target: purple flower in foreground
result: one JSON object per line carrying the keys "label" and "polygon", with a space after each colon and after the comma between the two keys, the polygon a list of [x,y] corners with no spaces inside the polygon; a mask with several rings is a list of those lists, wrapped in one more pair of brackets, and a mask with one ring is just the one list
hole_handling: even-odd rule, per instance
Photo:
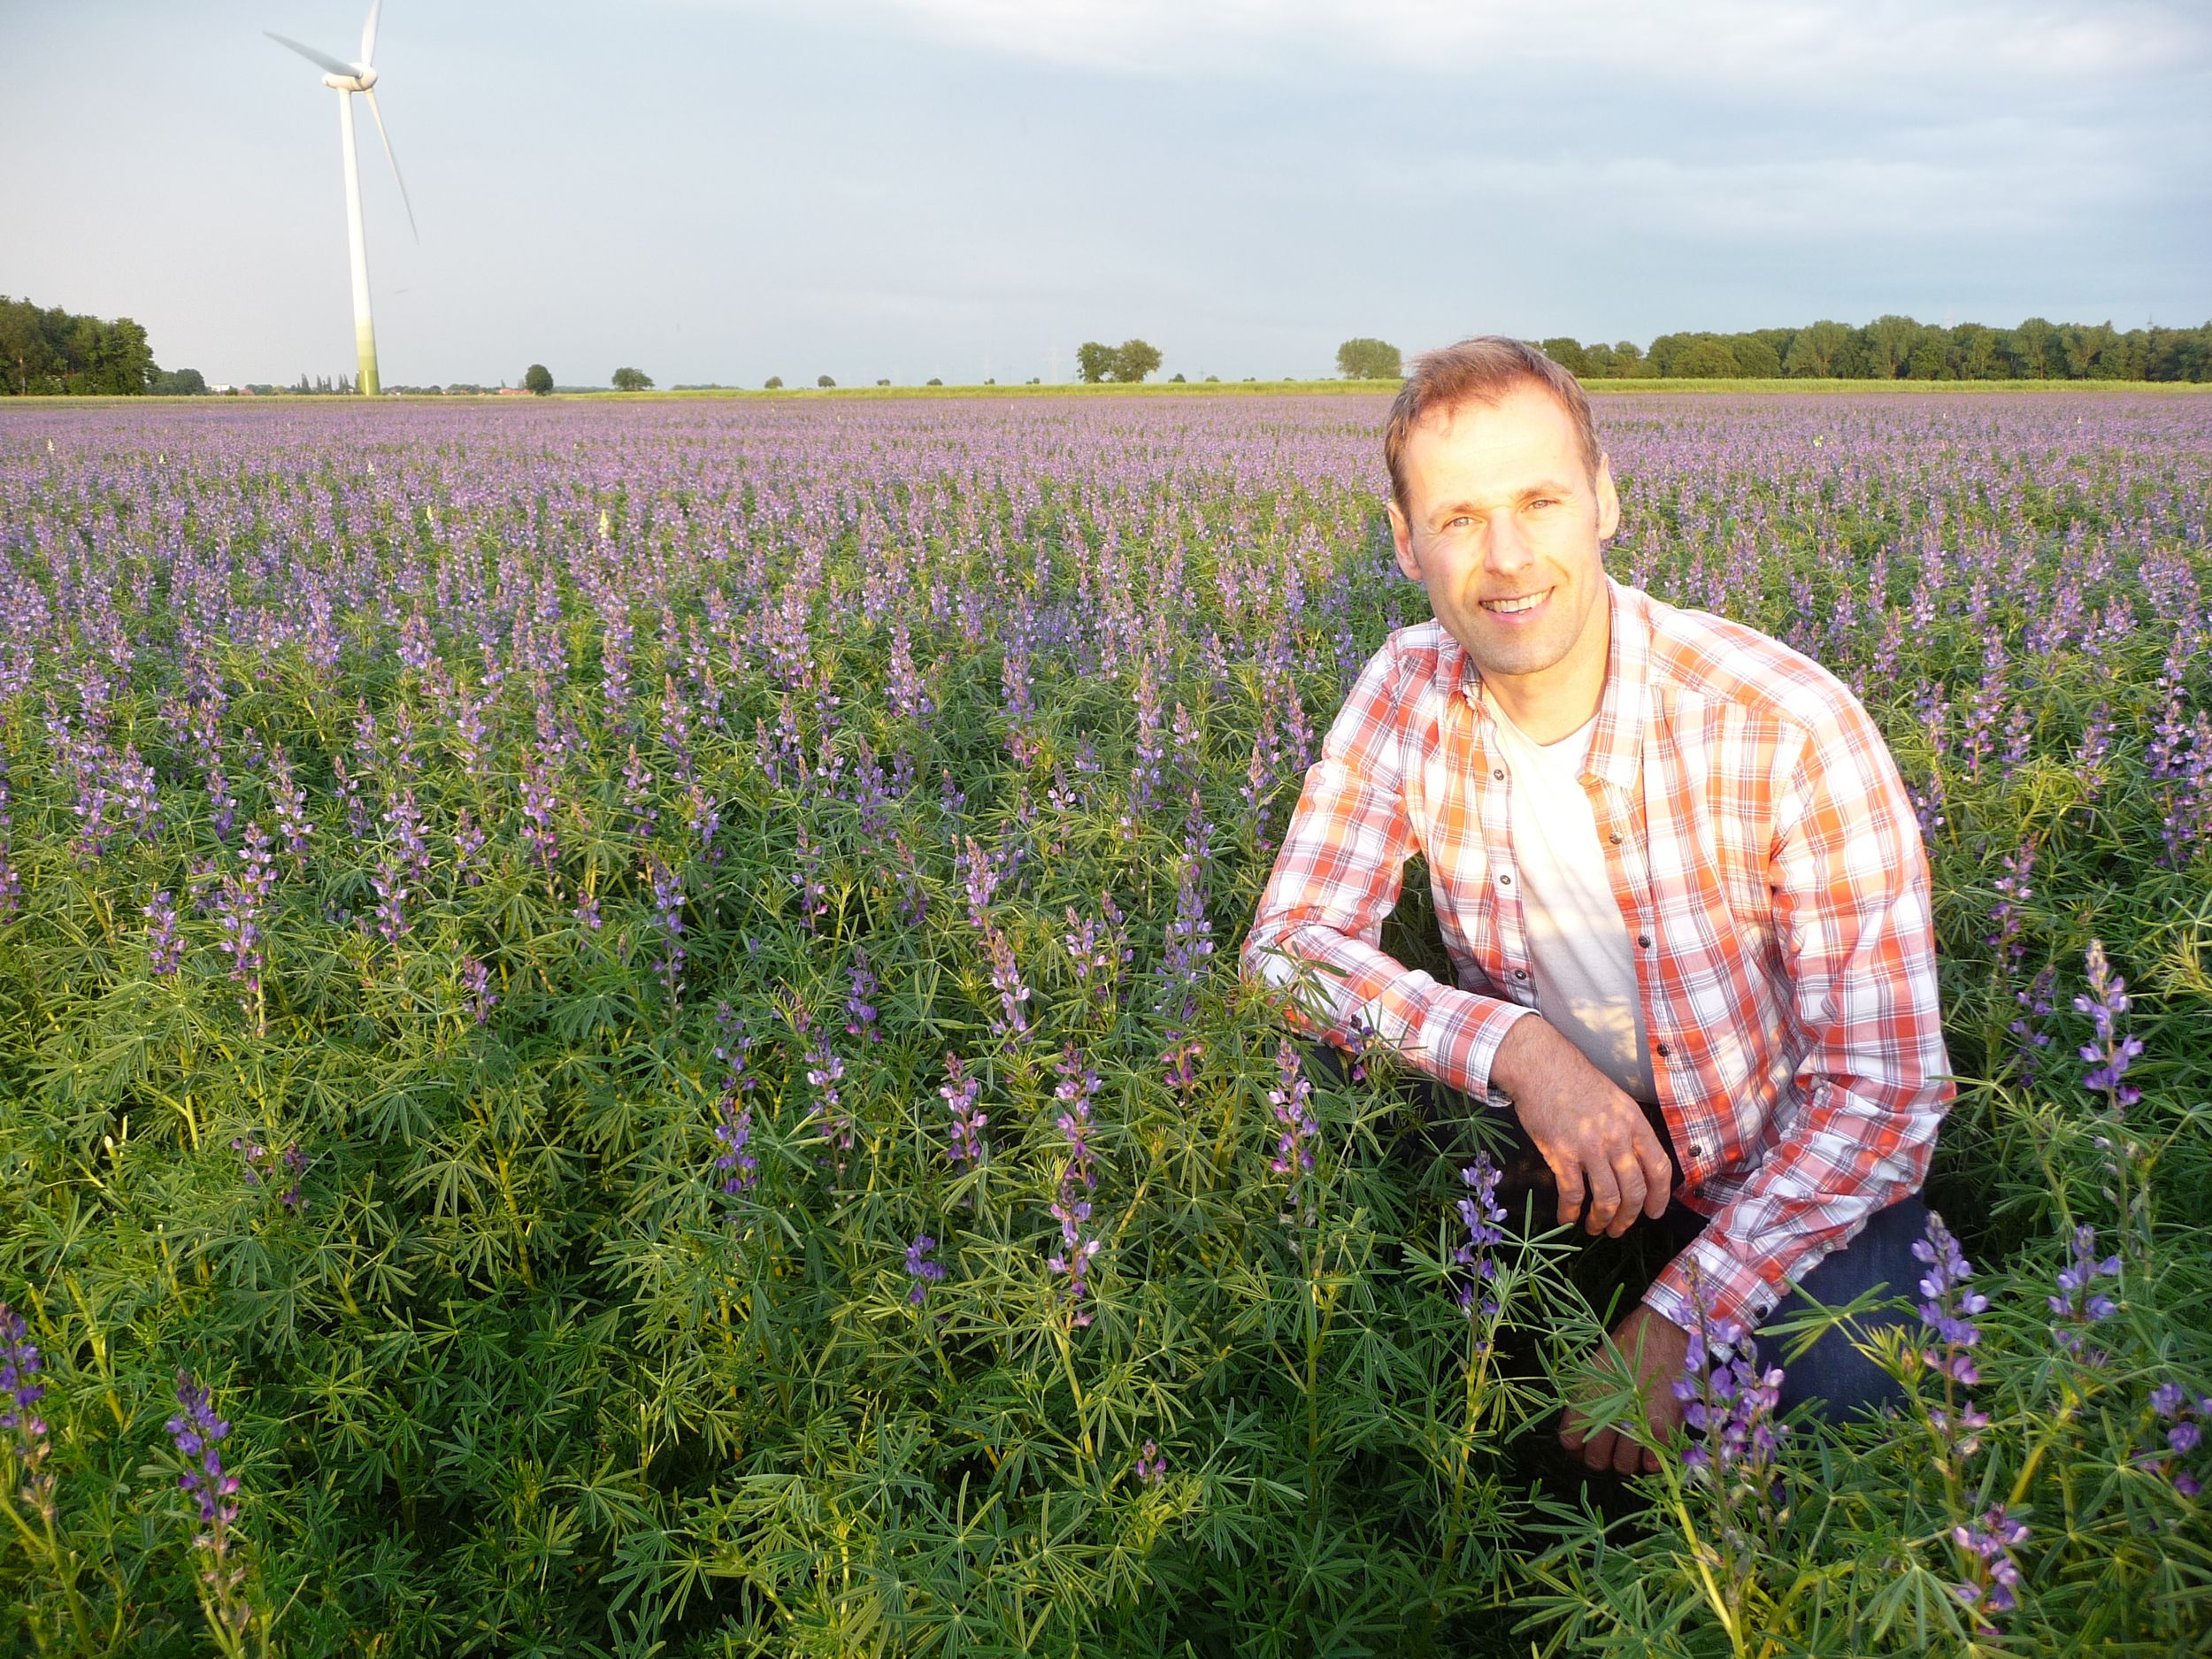
{"label": "purple flower in foreground", "polygon": [[1164,1479],[1167,1469],[1166,1458],[1152,1440],[1146,1440],[1135,1464],[1133,1471],[1138,1479],[1146,1484],[1156,1486]]}
{"label": "purple flower in foreground", "polygon": [[2164,1431],[2165,1449],[2138,1454],[2138,1465],[2170,1481],[2174,1490],[2184,1498],[2193,1499],[2202,1494],[2202,1481],[2187,1462],[2202,1446],[2203,1423],[2212,1419],[2212,1396],[2193,1395],[2182,1385],[2169,1380],[2152,1390],[2150,1403],[2157,1417],[2167,1425]]}
{"label": "purple flower in foreground", "polygon": [[938,1088],[950,1112],[951,1121],[946,1156],[956,1167],[964,1164],[976,1167],[983,1161],[984,1147],[981,1132],[990,1120],[979,1108],[981,1080],[969,1074],[959,1056],[949,1052],[946,1056],[949,1080]]}
{"label": "purple flower in foreground", "polygon": [[2118,1024],[2130,1007],[2124,980],[2112,972],[2101,941],[2092,939],[2086,956],[2090,991],[2073,999],[2075,1009],[2093,1018],[2096,1041],[2081,1048],[2078,1054],[2090,1068],[2083,1079],[2085,1088],[2106,1095],[2113,1116],[2116,1118],[2140,1099],[2140,1091],[2123,1081],[2134,1059],[2145,1051],[2141,1041],[2122,1032]]}
{"label": "purple flower in foreground", "polygon": [[477,1025],[487,1023],[491,1009],[501,998],[489,989],[489,971],[485,964],[472,956],[464,955],[460,969],[465,1008]]}
{"label": "purple flower in foreground", "polygon": [[0,1301],[0,1451],[13,1458],[23,1483],[22,1499],[50,1525],[53,1518],[54,1474],[42,1468],[50,1452],[48,1424],[34,1409],[45,1394],[44,1385],[36,1379],[42,1367],[39,1348],[28,1340],[27,1323],[5,1302]]}
{"label": "purple flower in foreground", "polygon": [[178,915],[171,893],[165,888],[154,893],[151,902],[141,911],[150,921],[148,934],[150,972],[157,978],[172,978],[180,972],[182,946],[177,929]]}
{"label": "purple flower in foreground", "polygon": [[757,1082],[750,1073],[749,1061],[751,1040],[725,1003],[718,1010],[718,1023],[724,1035],[715,1050],[715,1056],[724,1064],[725,1073],[718,1097],[715,1138],[723,1148],[713,1166],[721,1173],[720,1192],[733,1198],[753,1186],[757,1179],[758,1160],[749,1147],[754,1122],[750,1107],[744,1101]]}
{"label": "purple flower in foreground", "polygon": [[2022,1578],[2012,1551],[2030,1536],[2027,1525],[2009,1519],[2001,1505],[1991,1509],[1972,1524],[1955,1526],[1951,1536],[1967,1559],[1971,1578],[1953,1586],[1955,1594],[1974,1615],[1978,1634],[1994,1634],[1997,1630],[1989,1615],[2013,1610],[2016,1604],[2015,1592]]}
{"label": "purple flower in foreground", "polygon": [[1956,1456],[1963,1460],[1978,1449],[1979,1431],[1987,1426],[1988,1417],[1956,1392],[1980,1381],[1970,1351],[1979,1341],[1979,1331],[1971,1319],[1988,1307],[1987,1299],[1967,1286],[1973,1270],[1939,1215],[1932,1211],[1926,1235],[1911,1246],[1913,1256],[1931,1270],[1917,1282],[1923,1299],[1919,1310],[1924,1325],[1936,1336],[1938,1345],[1920,1351],[1921,1363],[1944,1378],[1945,1404],[1930,1409],[1931,1424]]}
{"label": "purple flower in foreground", "polygon": [[1501,1312],[1501,1302],[1490,1288],[1498,1268],[1492,1251],[1505,1239],[1502,1225],[1508,1215],[1494,1195],[1503,1171],[1485,1154],[1478,1154],[1473,1163],[1461,1170],[1461,1178],[1471,1194],[1457,1200],[1455,1207],[1467,1230],[1468,1240],[1454,1252],[1454,1262],[1472,1271],[1457,1293],[1458,1304],[1473,1318],[1492,1318]]}
{"label": "purple flower in foreground", "polygon": [[1276,1059],[1279,1076],[1278,1087],[1267,1092],[1275,1118],[1282,1126],[1270,1168],[1275,1173],[1291,1175],[1294,1183],[1297,1175],[1312,1171],[1315,1166],[1314,1141],[1320,1127],[1311,1112],[1312,1085],[1305,1075],[1298,1047],[1287,1036],[1279,1041]]}
{"label": "purple flower in foreground", "polygon": [[2116,1302],[2095,1288],[2098,1279],[2118,1279],[2123,1265],[2117,1254],[2097,1256],[2095,1228],[2084,1225],[2078,1227],[2070,1243],[2070,1262],[2057,1275],[2058,1294],[2047,1298],[2050,1308],[2060,1322],[2054,1326],[2054,1337],[2062,1347],[2094,1364],[2103,1356],[2085,1345],[2085,1328],[2108,1319],[2117,1310]]}
{"label": "purple flower in foreground", "polygon": [[224,1469],[219,1447],[230,1432],[231,1424],[214,1414],[210,1391],[180,1371],[175,1396],[181,1409],[165,1424],[178,1455],[186,1465],[177,1485],[196,1502],[197,1525],[191,1547],[203,1558],[199,1576],[210,1589],[212,1614],[228,1631],[243,1632],[252,1613],[241,1592],[245,1569],[231,1563],[232,1528],[239,1513],[234,1498],[241,1482]]}
{"label": "purple flower in foreground", "polygon": [[905,1272],[913,1282],[908,1294],[908,1301],[918,1307],[924,1303],[930,1284],[945,1279],[947,1271],[943,1264],[926,1259],[936,1248],[937,1240],[931,1235],[923,1233],[905,1247]]}
{"label": "purple flower in foreground", "polygon": [[1051,1214],[1060,1225],[1062,1250],[1047,1260],[1048,1272],[1066,1277],[1071,1325],[1079,1327],[1090,1324],[1092,1314],[1084,1306],[1090,1263],[1101,1248],[1101,1240],[1088,1231],[1093,1212],[1089,1194],[1096,1187],[1096,1175],[1088,1136],[1090,1126],[1090,1098],[1099,1086],[1097,1075],[1071,1046],[1058,1067],[1063,1079],[1055,1094],[1070,1107],[1056,1121],[1066,1148]]}
{"label": "purple flower in foreground", "polygon": [[1762,1502],[1770,1494],[1778,1473],[1775,1463],[1786,1426],[1776,1422],[1783,1370],[1760,1366],[1755,1340],[1740,1323],[1713,1317],[1710,1294],[1703,1286],[1693,1284],[1697,1325],[1689,1331],[1682,1377],[1671,1386],[1675,1398],[1685,1404],[1685,1424],[1693,1441],[1682,1461],[1694,1479],[1724,1486],[1727,1494]]}

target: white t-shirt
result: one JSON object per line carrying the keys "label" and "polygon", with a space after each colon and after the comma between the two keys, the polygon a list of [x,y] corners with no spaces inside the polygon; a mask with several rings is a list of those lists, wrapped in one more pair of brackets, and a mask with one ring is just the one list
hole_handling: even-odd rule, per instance
{"label": "white t-shirt", "polygon": [[1556,743],[1536,745],[1491,703],[1502,760],[1510,773],[1509,825],[1539,1013],[1628,1094],[1644,1103],[1657,1098],[1637,984],[1632,943],[1610,887],[1594,815],[1579,780],[1595,720]]}

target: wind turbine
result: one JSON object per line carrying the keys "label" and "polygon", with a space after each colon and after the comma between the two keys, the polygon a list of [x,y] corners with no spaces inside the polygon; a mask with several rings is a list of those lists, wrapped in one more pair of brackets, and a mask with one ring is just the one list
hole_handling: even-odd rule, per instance
{"label": "wind turbine", "polygon": [[411,232],[416,232],[411,208],[373,89],[379,77],[372,64],[381,0],[373,0],[361,39],[360,60],[350,65],[295,41],[270,33],[267,36],[323,68],[322,84],[338,92],[351,266],[352,293],[361,394],[373,396],[380,391],[370,300],[351,97],[357,92],[365,97],[405,204]]}

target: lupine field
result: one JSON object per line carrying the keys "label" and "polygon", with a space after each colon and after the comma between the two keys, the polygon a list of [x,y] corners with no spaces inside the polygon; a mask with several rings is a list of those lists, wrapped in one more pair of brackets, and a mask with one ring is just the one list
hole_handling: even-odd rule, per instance
{"label": "lupine field", "polygon": [[[1236,972],[1237,949],[1303,771],[1357,666],[1425,601],[1388,561],[1376,398],[15,409],[0,425],[0,1653],[1065,1655],[2202,1654],[2212,1642],[2212,398],[2072,396],[1606,398],[1598,414],[1624,490],[1617,575],[1781,636],[1847,679],[1888,733],[1931,843],[1957,1103],[1937,1157],[1925,1281],[1896,1290],[1909,1410],[1843,1429],[1772,1418],[1787,1340],[1710,1333],[1681,1385],[1694,1427],[1653,1479],[1586,1490],[1551,1437],[1583,1352],[1656,1260],[1498,1214],[1474,1141],[1421,1133],[1387,1056],[1329,1077]],[[1417,866],[1387,941],[1410,961],[1440,957]]]}

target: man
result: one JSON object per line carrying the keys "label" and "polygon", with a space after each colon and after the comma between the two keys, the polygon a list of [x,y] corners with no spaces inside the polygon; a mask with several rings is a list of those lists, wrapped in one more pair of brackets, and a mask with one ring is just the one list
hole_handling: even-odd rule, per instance
{"label": "man", "polygon": [[[1850,693],[1819,666],[1749,627],[1663,603],[1606,577],[1600,553],[1620,516],[1615,484],[1577,381],[1530,346],[1485,336],[1418,358],[1390,413],[1385,441],[1397,563],[1428,591],[1434,620],[1396,632],[1362,672],[1310,772],[1243,951],[1246,972],[1286,987],[1306,1020],[1341,1043],[1356,1019],[1421,1071],[1509,1112],[1556,1181],[1559,1222],[1618,1236],[1640,1217],[1674,1221],[1686,1246],[1611,1334],[1642,1383],[1653,1437],[1663,1441],[1684,1415],[1672,1393],[1699,1311],[1756,1329],[1794,1286],[1832,1306],[1880,1281],[1901,1294],[1916,1276],[1909,1248],[1926,1223],[1917,1194],[1952,1088],[1940,1033],[1927,867],[1913,811],[1883,740]],[[1402,966],[1376,945],[1412,853],[1425,852],[1457,987]],[[1789,1368],[1783,1403],[1817,1397],[1836,1411],[1882,1401],[1894,1385],[1834,1331]],[[1568,1413],[1561,1440],[1592,1468],[1657,1468],[1633,1440]]]}

